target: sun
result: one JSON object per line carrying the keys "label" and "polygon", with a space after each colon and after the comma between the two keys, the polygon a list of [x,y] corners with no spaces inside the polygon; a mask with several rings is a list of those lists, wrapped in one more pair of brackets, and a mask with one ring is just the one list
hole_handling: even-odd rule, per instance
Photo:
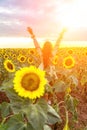
{"label": "sun", "polygon": [[75,0],[69,4],[66,4],[61,11],[61,15],[60,18],[61,24],[62,26],[67,28],[68,29],[77,29],[83,27],[85,27],[83,28],[87,27],[87,13],[86,15],[87,9],[86,4],[86,0],[81,1],[83,0]]}

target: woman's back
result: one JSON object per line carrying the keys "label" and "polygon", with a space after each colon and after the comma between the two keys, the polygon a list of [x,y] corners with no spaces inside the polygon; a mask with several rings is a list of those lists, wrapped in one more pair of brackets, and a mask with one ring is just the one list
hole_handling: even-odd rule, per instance
{"label": "woman's back", "polygon": [[45,42],[43,46],[42,51],[43,62],[44,68],[46,68],[50,65],[50,61],[52,56],[52,48],[53,50],[51,42],[47,41],[48,42]]}

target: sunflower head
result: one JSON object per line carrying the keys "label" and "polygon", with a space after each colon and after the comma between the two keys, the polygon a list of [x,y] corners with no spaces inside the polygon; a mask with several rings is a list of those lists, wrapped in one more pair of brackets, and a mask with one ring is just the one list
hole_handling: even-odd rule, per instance
{"label": "sunflower head", "polygon": [[4,53],[4,49],[0,49],[0,54],[3,54]]}
{"label": "sunflower head", "polygon": [[16,58],[16,54],[13,54],[11,55],[13,60],[14,59]]}
{"label": "sunflower head", "polygon": [[75,64],[75,61],[73,57],[71,56],[67,56],[69,57],[65,57],[63,61],[63,66],[68,69],[72,68]]}
{"label": "sunflower head", "polygon": [[73,54],[73,50],[71,49],[69,49],[68,52],[69,54]]}
{"label": "sunflower head", "polygon": [[23,55],[19,55],[18,58],[19,62],[23,63],[24,62],[26,61],[26,57]]}
{"label": "sunflower head", "polygon": [[35,49],[31,48],[31,50],[30,48],[28,52],[30,55],[34,55],[35,53]]}
{"label": "sunflower head", "polygon": [[15,73],[15,76],[13,81],[14,83],[14,89],[18,94],[20,96],[26,98],[34,99],[39,98],[42,96],[43,96],[45,89],[45,85],[47,82],[45,78],[45,72],[39,69],[34,66],[29,66],[31,67],[26,67],[22,68]]}
{"label": "sunflower head", "polygon": [[15,71],[15,67],[11,60],[5,60],[4,62],[4,66],[7,71],[10,72],[14,72]]}
{"label": "sunflower head", "polygon": [[4,59],[8,59],[9,58],[8,54],[4,54]]}
{"label": "sunflower head", "polygon": [[32,57],[28,57],[28,60],[27,60],[29,64],[35,63],[34,62],[34,61]]}

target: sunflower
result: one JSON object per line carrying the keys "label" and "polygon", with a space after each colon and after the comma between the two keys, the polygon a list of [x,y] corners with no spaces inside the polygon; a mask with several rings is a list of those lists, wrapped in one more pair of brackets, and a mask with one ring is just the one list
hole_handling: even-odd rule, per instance
{"label": "sunflower", "polygon": [[13,60],[14,59],[16,58],[16,54],[13,54],[11,55]]}
{"label": "sunflower", "polygon": [[0,52],[0,54],[3,54],[4,53],[4,49],[1,49]]}
{"label": "sunflower", "polygon": [[22,62],[24,63],[26,61],[26,57],[23,55],[19,55],[18,58],[19,62],[23,63]]}
{"label": "sunflower", "polygon": [[68,56],[64,58],[63,62],[63,66],[68,69],[72,68],[75,64],[75,61],[73,57],[72,56]]}
{"label": "sunflower", "polygon": [[68,52],[69,54],[73,54],[73,50],[71,49],[69,49]]}
{"label": "sunflower", "polygon": [[85,56],[87,56],[87,52],[85,52]]}
{"label": "sunflower", "polygon": [[52,62],[55,66],[58,62],[58,56],[57,55],[53,58]]}
{"label": "sunflower", "polygon": [[15,73],[15,76],[13,81],[14,85],[14,89],[18,94],[20,96],[26,98],[34,99],[39,98],[42,96],[43,96],[45,89],[45,85],[47,82],[45,78],[45,72],[39,69],[34,66],[29,66],[31,67],[26,67],[22,68]]}
{"label": "sunflower", "polygon": [[28,61],[29,65],[30,64],[34,63],[34,61],[32,57],[29,57],[27,61]]}
{"label": "sunflower", "polygon": [[8,54],[4,54],[4,59],[8,59],[9,58]]}
{"label": "sunflower", "polygon": [[15,67],[11,60],[5,60],[4,62],[4,66],[7,71],[10,72],[14,72],[15,71]]}
{"label": "sunflower", "polygon": [[31,48],[28,50],[28,54],[33,55],[35,54],[35,49],[34,48]]}

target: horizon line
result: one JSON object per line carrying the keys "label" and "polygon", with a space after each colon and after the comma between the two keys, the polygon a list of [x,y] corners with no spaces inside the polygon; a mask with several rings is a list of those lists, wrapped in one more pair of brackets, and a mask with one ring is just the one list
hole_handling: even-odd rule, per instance
{"label": "horizon line", "polygon": [[[35,48],[33,41],[30,37],[0,37],[0,48]],[[83,41],[77,40],[79,41],[75,40],[76,41],[72,40],[74,41],[69,40],[71,41],[67,40],[68,41],[62,40],[60,43],[60,48],[67,47],[87,47],[87,41],[83,40],[85,41]],[[48,39],[44,38],[37,38],[38,42],[39,42],[41,47],[43,46],[44,42],[48,40]],[[51,41],[53,46],[55,45],[56,41],[55,39],[51,38],[50,37],[49,41]]]}

